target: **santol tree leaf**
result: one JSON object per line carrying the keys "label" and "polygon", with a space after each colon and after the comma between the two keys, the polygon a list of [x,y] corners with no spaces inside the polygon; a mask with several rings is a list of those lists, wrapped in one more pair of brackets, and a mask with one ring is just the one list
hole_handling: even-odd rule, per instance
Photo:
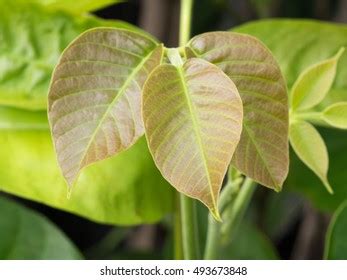
{"label": "santol tree leaf", "polygon": [[[267,19],[248,23],[237,27],[232,30],[252,35],[258,38],[270,49],[278,61],[286,79],[288,88],[291,88],[300,74],[309,66],[333,56],[337,53],[340,48],[347,46],[347,25],[309,20],[295,19]],[[323,128],[318,128],[326,142],[329,151],[330,159],[329,177],[334,189],[335,194],[331,196],[327,194],[322,184],[312,172],[302,164],[294,154],[291,155],[290,172],[285,185],[288,190],[295,191],[305,195],[311,202],[314,206],[322,211],[331,212],[335,210],[347,196],[346,182],[347,178],[347,173],[345,172],[346,162],[346,132],[342,131]],[[322,111],[329,106],[338,102],[347,102],[347,52],[345,51],[340,58],[337,67],[335,80],[330,91],[319,105],[315,106],[312,110],[317,111]]]}
{"label": "santol tree leaf", "polygon": [[228,32],[212,32],[196,36],[188,44],[186,50],[188,57],[199,57],[216,65],[227,74],[236,85],[243,101],[244,113],[243,129],[240,142],[233,157],[232,164],[243,173],[263,185],[279,191],[287,175],[289,162],[288,155],[288,98],[285,83],[278,65],[270,51],[258,40],[251,36]]}
{"label": "santol tree leaf", "polygon": [[343,129],[347,129],[347,102],[338,102],[328,107],[323,111],[322,116],[323,120],[330,125],[337,128]]}
{"label": "santol tree leaf", "polygon": [[110,5],[126,1],[124,0],[73,0],[75,1],[67,0],[14,0],[19,2],[28,1],[39,4],[51,10],[58,10],[67,11],[71,13],[78,14],[89,12],[101,9]]}
{"label": "santol tree leaf", "polygon": [[233,82],[216,66],[198,58],[187,59],[183,65],[177,65],[165,64],[158,67],[152,72],[144,87],[143,98],[143,115],[148,145],[155,162],[162,174],[178,191],[201,201],[208,207],[215,218],[220,220],[217,203],[222,182],[234,151],[239,141],[242,128],[242,122],[243,112],[241,99]]}
{"label": "santol tree leaf", "polygon": [[23,260],[31,260],[35,259],[46,260],[59,259],[66,260],[83,258],[81,254],[76,247],[68,238],[65,234],[44,216],[18,204],[10,199],[0,196],[0,259]]}
{"label": "santol tree leaf", "polygon": [[324,185],[330,193],[334,193],[328,181],[327,176],[329,164],[328,154],[326,146],[322,138],[317,130],[310,123],[303,121],[294,121],[290,126],[290,143],[298,157],[319,177]]}
{"label": "santol tree leaf", "polygon": [[153,162],[144,138],[140,139],[133,147],[117,156],[87,167],[82,173],[77,184],[68,200],[66,183],[58,166],[52,143],[46,112],[36,112],[0,107],[0,166],[0,190],[82,216],[99,223],[125,225],[132,225],[157,222],[172,210],[172,189],[162,177]]}
{"label": "santol tree leaf", "polygon": [[26,1],[18,2],[1,0],[0,6],[0,105],[18,107],[33,110],[46,110],[47,104],[47,95],[52,72],[64,48],[77,36],[84,31],[91,28],[101,26],[110,26],[135,30],[139,30],[129,24],[119,21],[104,20],[91,16],[76,16],[60,11],[48,11],[44,8]]}
{"label": "santol tree leaf", "polygon": [[306,110],[311,108],[319,104],[324,98],[330,89],[334,81],[336,74],[336,70],[338,61],[344,51],[344,48],[341,48],[336,55],[331,58],[325,60],[312,65],[303,71],[295,82],[291,91],[291,108],[293,111],[302,110]]}
{"label": "santol tree leaf", "polygon": [[164,48],[151,38],[135,32],[121,29],[105,28],[97,28],[84,33],[70,44],[64,52],[53,74],[49,95],[49,106],[48,113],[59,164],[70,187],[74,184],[80,172],[84,167],[93,163],[115,155],[133,145],[144,133],[143,123],[141,113],[141,95],[142,87],[150,72],[161,63]]}

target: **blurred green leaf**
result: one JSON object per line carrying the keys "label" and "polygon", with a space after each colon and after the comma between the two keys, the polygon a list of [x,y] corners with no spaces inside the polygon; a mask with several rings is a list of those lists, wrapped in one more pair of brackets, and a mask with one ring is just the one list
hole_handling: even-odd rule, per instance
{"label": "blurred green leaf", "polygon": [[[98,10],[100,9],[116,3],[123,2],[126,0],[28,0],[31,2],[39,4],[46,7],[51,10],[61,10],[70,12],[76,14],[81,14],[87,12]],[[14,0],[19,2],[21,1],[25,1],[29,2],[26,0]]]}
{"label": "blurred green leaf", "polygon": [[72,242],[66,237],[64,233],[45,217],[4,197],[0,197],[0,259],[81,259],[82,256]]}
{"label": "blurred green leaf", "polygon": [[295,111],[296,110],[304,110],[309,109],[320,103],[324,98],[330,89],[332,85],[336,75],[336,71],[337,63],[344,51],[344,48],[341,48],[336,55],[331,58],[322,61],[310,66],[302,72],[294,84],[291,93],[291,109]]}
{"label": "blurred green leaf", "polygon": [[240,227],[237,234],[231,244],[224,248],[220,250],[220,259],[250,260],[271,260],[278,259],[278,256],[276,250],[271,242],[255,225],[245,222],[243,222]]}
{"label": "blurred green leaf", "polygon": [[104,223],[125,225],[156,222],[162,218],[167,212],[171,211],[171,189],[157,170],[148,151],[146,143],[143,138],[130,149],[117,156],[87,167],[80,177],[70,199],[67,199],[67,186],[58,167],[48,127],[46,112],[32,112],[23,110],[0,107],[0,162],[0,190],[33,200],[86,217],[92,220]]}
{"label": "blurred green leaf", "polygon": [[327,122],[331,126],[343,129],[347,129],[347,102],[339,102],[330,106],[323,111],[322,117],[326,123]]}
{"label": "blurred green leaf", "polygon": [[347,231],[347,201],[345,201],[336,211],[331,221],[327,232],[326,239],[324,255],[324,259],[339,260],[347,260],[347,245],[346,241]]}
{"label": "blurred green leaf", "polygon": [[110,21],[102,20],[92,16],[75,16],[59,11],[49,11],[36,5],[24,3],[19,5],[10,1],[0,1],[0,105],[7,105],[35,110],[45,110],[47,106],[47,99],[48,89],[52,71],[57,62],[62,51],[77,35],[90,28],[100,26],[110,26],[129,29],[135,29],[140,32],[138,29],[128,24],[118,21]]}
{"label": "blurred green leaf", "polygon": [[328,181],[327,176],[329,164],[328,154],[326,146],[322,138],[317,130],[310,123],[303,121],[296,121],[291,123],[289,133],[290,143],[298,157],[320,178],[326,188],[327,188],[328,192],[333,193],[333,191]]}

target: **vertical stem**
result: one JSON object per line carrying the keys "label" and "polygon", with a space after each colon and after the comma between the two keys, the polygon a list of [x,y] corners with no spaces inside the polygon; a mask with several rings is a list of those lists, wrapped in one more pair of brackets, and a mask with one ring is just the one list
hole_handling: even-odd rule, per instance
{"label": "vertical stem", "polygon": [[200,259],[199,245],[199,241],[197,225],[196,201],[182,194],[180,196],[181,203],[182,229],[182,243],[183,247],[184,259],[188,259],[191,260],[196,259]]}
{"label": "vertical stem", "polygon": [[179,44],[180,46],[184,46],[189,40],[190,39],[191,25],[191,16],[192,12],[193,0],[181,0],[180,15],[180,25]]}
{"label": "vertical stem", "polygon": [[[180,195],[181,209],[181,213],[182,241],[184,257],[186,259],[196,259],[200,258],[199,251],[199,242],[197,226],[197,217],[195,201],[192,199],[182,194]],[[180,25],[179,44],[182,48],[188,41],[190,37],[193,0],[181,0],[180,21]]]}
{"label": "vertical stem", "polygon": [[174,210],[175,208],[174,215],[174,230],[173,234],[174,238],[174,256],[175,260],[181,260],[184,258],[182,248],[182,233],[181,218],[182,220],[181,214],[180,195],[178,192],[174,192]]}
{"label": "vertical stem", "polygon": [[251,199],[253,193],[255,189],[256,183],[247,177],[238,192],[238,188],[241,181],[237,179],[233,182],[230,181],[221,194],[220,205],[223,209],[222,214],[223,224],[217,222],[209,215],[207,239],[204,255],[204,259],[218,259],[218,253],[221,243],[221,238],[223,237],[229,241],[233,238],[238,228],[239,224],[242,219]]}

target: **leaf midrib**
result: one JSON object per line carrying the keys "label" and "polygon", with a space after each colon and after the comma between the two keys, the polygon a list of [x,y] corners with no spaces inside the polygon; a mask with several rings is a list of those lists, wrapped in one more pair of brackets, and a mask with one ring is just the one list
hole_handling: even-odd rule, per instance
{"label": "leaf midrib", "polygon": [[191,100],[189,96],[188,89],[186,85],[186,81],[181,67],[176,67],[177,70],[179,74],[181,83],[183,88],[183,92],[188,106],[192,121],[193,125],[193,129],[197,140],[200,152],[203,159],[203,163],[205,171],[207,175],[208,183],[214,209],[214,211],[218,211],[218,209],[216,205],[216,202],[213,191],[209,172],[208,169],[206,157],[203,146],[201,138],[201,132],[198,125],[198,121],[195,116],[196,116],[195,110]]}

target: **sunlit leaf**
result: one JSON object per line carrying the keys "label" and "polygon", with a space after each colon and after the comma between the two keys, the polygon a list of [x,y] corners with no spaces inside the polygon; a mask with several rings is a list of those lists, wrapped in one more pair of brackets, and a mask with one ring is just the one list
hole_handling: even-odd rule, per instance
{"label": "sunlit leaf", "polygon": [[144,131],[141,113],[141,92],[143,84],[151,70],[161,63],[163,48],[150,38],[134,32],[120,29],[106,28],[98,28],[86,32],[76,39],[64,52],[54,72],[49,95],[49,108],[48,112],[51,128],[59,163],[65,177],[70,186],[75,182],[81,169],[88,165],[119,153],[134,144],[139,137],[143,135]]}
{"label": "sunlit leaf", "polygon": [[134,30],[135,28],[129,24],[119,21],[102,20],[92,16],[75,16],[59,11],[49,11],[36,5],[26,3],[26,1],[19,5],[12,1],[2,0],[0,6],[0,105],[19,107],[34,110],[46,110],[47,104],[47,95],[52,72],[64,48],[77,36],[84,31],[91,28],[101,26],[112,26]]}
{"label": "sunlit leaf", "polygon": [[242,126],[242,103],[234,83],[217,67],[203,60],[195,58],[190,59],[181,66],[175,66],[167,64],[158,67],[154,70],[145,84],[143,96],[143,116],[148,144],[155,162],[164,177],[179,191],[187,195],[201,200],[210,210],[217,220],[219,217],[217,204],[220,188],[229,163],[240,137]]}
{"label": "sunlit leaf", "polygon": [[228,32],[213,32],[196,36],[189,42],[186,55],[200,57],[216,65],[226,73],[236,85],[242,98],[244,109],[244,118],[242,136],[232,161],[236,168],[259,183],[276,190],[280,190],[288,172],[288,100],[285,83],[277,63],[268,49],[254,37]]}
{"label": "sunlit leaf", "polygon": [[294,121],[290,126],[290,142],[295,152],[302,161],[319,177],[329,192],[334,193],[328,181],[327,176],[329,162],[327,149],[323,139],[318,132],[310,123],[302,121]]}
{"label": "sunlit leaf", "polygon": [[75,14],[79,14],[83,13],[97,10],[108,6],[117,3],[126,1],[124,0],[70,0],[13,0],[19,2],[27,1],[39,4],[48,8],[49,9],[54,10],[58,10],[67,11]]}
{"label": "sunlit leaf", "polygon": [[82,255],[69,239],[65,235],[62,231],[58,229],[55,225],[42,215],[20,205],[9,199],[0,196],[0,259],[10,259],[15,260],[30,259],[28,260],[37,259],[47,260],[54,259],[81,259]]}
{"label": "sunlit leaf", "polygon": [[294,111],[297,110],[302,110],[309,109],[320,103],[324,98],[330,89],[332,85],[335,78],[336,72],[337,63],[344,51],[344,48],[341,48],[336,55],[329,59],[324,60],[309,67],[302,72],[293,86],[291,93],[291,107]]}
{"label": "sunlit leaf", "polygon": [[89,166],[83,171],[69,199],[68,200],[66,184],[58,166],[49,129],[46,112],[36,112],[0,107],[0,159],[0,190],[82,216],[86,218],[100,223],[126,225],[132,225],[157,222],[172,210],[172,189],[162,177],[154,164],[147,147],[145,139],[141,138],[132,148],[116,156]]}
{"label": "sunlit leaf", "polygon": [[322,114],[322,117],[326,123],[327,122],[331,126],[343,129],[347,129],[347,102],[340,102],[335,104],[334,104],[325,109]]}
{"label": "sunlit leaf", "polygon": [[347,260],[347,245],[346,241],[347,231],[347,201],[343,202],[335,212],[330,224],[327,232],[324,253],[324,258],[332,260]]}

